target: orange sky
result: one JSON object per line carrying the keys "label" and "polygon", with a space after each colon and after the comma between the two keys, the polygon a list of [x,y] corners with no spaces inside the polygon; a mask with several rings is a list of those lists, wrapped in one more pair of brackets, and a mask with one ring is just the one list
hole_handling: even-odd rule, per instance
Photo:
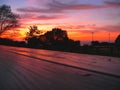
{"label": "orange sky", "polygon": [[[45,32],[51,30],[53,29],[51,28],[58,27],[59,27],[63,29],[63,30],[67,30],[68,32],[69,39],[70,38],[74,40],[79,40],[85,42],[83,43],[87,42],[91,42],[92,40],[92,32],[94,32],[93,37],[94,40],[101,41],[109,41],[109,33],[110,35],[110,41],[113,42],[114,42],[116,38],[119,34],[118,32],[110,32],[103,30],[100,31],[95,29],[94,31],[94,26],[89,26],[83,27],[79,29],[80,28],[76,29],[78,28],[73,26],[70,30],[69,25],[68,26],[66,25],[62,27],[63,26],[57,25],[59,26],[55,25],[51,25],[51,24],[49,25],[37,25],[39,30],[43,31],[41,32]],[[12,30],[2,33],[4,34],[0,37],[7,38],[5,37],[10,38],[16,40],[25,40],[23,39],[27,36],[25,35],[27,31],[29,31],[28,27],[30,26],[28,25],[27,25],[23,28],[19,28],[19,30]]]}
{"label": "orange sky", "polygon": [[113,42],[120,33],[120,1],[114,0],[42,0],[42,2],[39,0],[14,0],[14,2],[11,0],[2,0],[2,3],[0,0],[0,5],[5,4],[10,5],[12,9],[13,12],[19,14],[21,18],[20,20],[21,26],[21,28],[18,28],[17,31],[5,32],[2,37],[13,38],[11,39],[19,40],[23,40],[24,36],[25,38],[25,34],[28,30],[28,27],[31,25],[37,25],[39,29],[43,31],[44,32],[51,30],[56,27],[60,28],[64,30],[67,30],[69,38],[73,39],[74,40],[79,40],[82,42],[91,42],[92,38],[92,32],[94,32],[93,36],[94,40],[103,41],[109,41],[109,32],[110,34],[110,41]]}

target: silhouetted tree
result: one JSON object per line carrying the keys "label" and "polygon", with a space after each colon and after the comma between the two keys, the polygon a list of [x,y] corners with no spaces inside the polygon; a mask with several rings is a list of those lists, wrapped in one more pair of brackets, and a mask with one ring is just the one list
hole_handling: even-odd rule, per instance
{"label": "silhouetted tree", "polygon": [[27,32],[26,36],[25,40],[26,38],[27,44],[30,48],[31,47],[38,48],[40,44],[40,39],[39,38],[41,33],[43,33],[39,30],[38,30],[37,26],[34,25],[29,27],[29,32]]}
{"label": "silhouetted tree", "polygon": [[28,47],[37,48],[39,48],[40,42],[40,40],[38,38],[34,37],[30,38],[27,40],[27,43]]}
{"label": "silhouetted tree", "polygon": [[11,10],[10,6],[5,5],[1,5],[3,6],[0,6],[0,34],[1,34],[5,31],[11,28],[14,28],[18,26],[18,20],[19,16],[13,13]]}
{"label": "silhouetted tree", "polygon": [[34,25],[29,27],[29,32],[27,32],[26,36],[26,40],[27,39],[34,37],[37,37],[41,35],[39,34],[43,33],[39,30],[38,30],[37,26]]}
{"label": "silhouetted tree", "polygon": [[54,35],[54,40],[63,40],[68,39],[68,37],[67,32],[59,28],[53,28],[52,31]]}
{"label": "silhouetted tree", "polygon": [[[40,35],[40,32],[41,33],[37,28],[37,26],[30,26],[29,30],[30,30],[27,34],[27,43],[28,47],[39,48],[51,49],[60,50],[70,50],[68,49],[75,50],[76,48],[76,51],[79,46],[80,48],[80,41],[75,41],[68,38],[67,31],[63,30],[59,28],[53,28],[52,31],[47,31],[44,35]],[[36,33],[39,34],[37,37],[36,34]]]}
{"label": "silhouetted tree", "polygon": [[44,34],[44,35],[46,38],[47,44],[48,42],[49,46],[50,44],[53,49],[61,50],[65,50],[66,48],[66,50],[71,49],[72,50],[79,47],[80,45],[80,41],[75,41],[68,38],[67,31],[63,30],[59,28],[53,28],[52,31],[49,31]]}
{"label": "silhouetted tree", "polygon": [[63,41],[69,38],[68,37],[68,36],[66,31],[59,28],[53,28],[52,31],[47,31],[49,32],[45,33],[46,38],[50,41],[56,41],[54,40],[59,41]]}
{"label": "silhouetted tree", "polygon": [[50,42],[54,40],[54,36],[52,31],[48,31],[43,35],[47,38],[45,39]]}

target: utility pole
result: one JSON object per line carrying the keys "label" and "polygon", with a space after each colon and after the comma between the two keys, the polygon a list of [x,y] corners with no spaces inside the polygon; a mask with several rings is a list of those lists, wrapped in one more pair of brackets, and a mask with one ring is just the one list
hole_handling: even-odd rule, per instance
{"label": "utility pole", "polygon": [[110,31],[109,33],[109,44],[110,42]]}
{"label": "utility pole", "polygon": [[94,32],[92,32],[92,43],[94,40]]}
{"label": "utility pole", "polygon": [[111,56],[113,53],[113,47],[111,47],[110,42],[110,33],[109,31],[108,38],[109,39],[108,46],[110,54]]}

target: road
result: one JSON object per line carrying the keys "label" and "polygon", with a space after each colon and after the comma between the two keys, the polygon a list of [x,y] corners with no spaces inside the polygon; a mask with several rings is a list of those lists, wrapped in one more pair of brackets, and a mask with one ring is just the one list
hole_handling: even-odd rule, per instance
{"label": "road", "polygon": [[25,48],[16,47],[2,46],[1,44],[0,49],[0,90],[120,90],[120,58],[93,55],[81,54],[62,52],[46,50],[42,50]]}

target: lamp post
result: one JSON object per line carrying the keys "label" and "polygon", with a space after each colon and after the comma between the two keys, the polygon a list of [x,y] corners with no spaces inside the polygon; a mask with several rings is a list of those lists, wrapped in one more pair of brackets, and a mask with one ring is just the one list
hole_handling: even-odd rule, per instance
{"label": "lamp post", "polygon": [[92,32],[92,43],[94,40],[94,32]]}
{"label": "lamp post", "polygon": [[109,31],[108,37],[109,41],[108,46],[110,54],[111,56],[113,53],[113,47],[111,47],[110,40],[110,33]]}
{"label": "lamp post", "polygon": [[110,32],[109,34],[109,44],[110,42]]}

